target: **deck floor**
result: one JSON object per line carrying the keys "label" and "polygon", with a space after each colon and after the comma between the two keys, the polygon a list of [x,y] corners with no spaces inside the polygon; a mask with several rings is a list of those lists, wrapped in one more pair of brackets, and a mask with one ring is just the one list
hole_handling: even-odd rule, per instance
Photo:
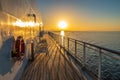
{"label": "deck floor", "polygon": [[58,47],[57,48],[53,40],[49,38],[51,37],[47,36],[49,35],[45,35],[44,37],[47,41],[48,44],[47,47],[48,52],[46,53],[43,52],[38,54],[37,55],[34,61],[30,64],[29,65],[25,70],[21,78],[21,80],[82,80],[81,77],[79,70],[77,68],[74,63],[66,54],[61,52]]}

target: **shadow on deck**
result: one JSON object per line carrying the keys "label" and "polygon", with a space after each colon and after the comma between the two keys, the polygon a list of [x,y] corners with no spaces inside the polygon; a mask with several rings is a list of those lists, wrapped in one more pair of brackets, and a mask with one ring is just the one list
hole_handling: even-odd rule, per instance
{"label": "shadow on deck", "polygon": [[73,61],[68,57],[66,53],[62,53],[55,43],[54,42],[48,35],[45,35],[44,37],[47,41],[47,50],[49,50],[45,53],[46,52],[42,52],[38,54],[37,53],[35,60],[31,63],[29,65],[25,70],[21,78],[21,80],[84,80],[82,79],[81,79],[81,75],[79,70],[75,65]]}

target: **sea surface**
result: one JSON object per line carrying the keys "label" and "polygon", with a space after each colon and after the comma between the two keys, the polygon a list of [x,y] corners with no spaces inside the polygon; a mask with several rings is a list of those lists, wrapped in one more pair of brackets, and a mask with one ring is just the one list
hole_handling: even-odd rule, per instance
{"label": "sea surface", "polygon": [[[74,31],[70,32],[64,32],[64,35],[71,38],[82,41],[86,42],[102,47],[106,48],[120,52],[120,32],[96,32],[80,31]],[[102,70],[101,68],[102,72],[101,71],[102,78],[104,80],[120,80],[120,59],[120,55],[119,58],[118,55],[112,53],[106,52],[104,52],[108,55],[103,54],[101,55],[102,63],[101,62]],[[85,64],[89,69],[91,71],[96,75],[98,75],[98,71],[99,59],[99,51],[95,51],[91,49],[86,49],[86,62]],[[84,59],[83,54],[83,46],[77,45],[78,49],[77,47],[77,53],[76,53],[80,60],[81,60],[81,64]],[[70,43],[69,41],[70,47],[69,47],[70,49],[68,50],[74,53],[75,52],[74,48],[75,50],[75,45],[74,43],[76,42]],[[114,57],[112,56],[117,56],[119,59],[113,58]],[[56,33],[60,34],[60,32],[58,32]],[[111,55],[112,57],[110,57]]]}
{"label": "sea surface", "polygon": [[78,40],[87,42],[97,45],[107,48],[118,51],[120,51],[120,32],[95,32],[81,31],[82,32],[78,31],[73,31],[75,32],[71,31],[73,32],[65,32],[65,36],[72,37],[70,38],[77,39]]}

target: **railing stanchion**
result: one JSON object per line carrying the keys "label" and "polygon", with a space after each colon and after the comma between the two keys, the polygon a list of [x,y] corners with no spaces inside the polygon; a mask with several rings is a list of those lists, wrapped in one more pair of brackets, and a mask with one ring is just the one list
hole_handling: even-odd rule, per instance
{"label": "railing stanchion", "polygon": [[75,39],[75,56],[76,58],[77,50],[77,41]]}
{"label": "railing stanchion", "polygon": [[34,43],[35,42],[31,41],[31,60],[34,61]]}
{"label": "railing stanchion", "polygon": [[102,61],[101,53],[101,49],[99,49],[99,59],[98,72],[98,80],[101,80],[101,63],[102,65],[101,59]]}
{"label": "railing stanchion", "polygon": [[59,38],[59,42],[61,46],[62,44],[62,36],[60,34]]}
{"label": "railing stanchion", "polygon": [[87,44],[83,43],[83,66],[85,66],[86,60],[86,45]]}
{"label": "railing stanchion", "polygon": [[68,53],[69,51],[69,37],[67,43],[68,41]]}
{"label": "railing stanchion", "polygon": [[63,46],[65,49],[65,37],[63,35]]}

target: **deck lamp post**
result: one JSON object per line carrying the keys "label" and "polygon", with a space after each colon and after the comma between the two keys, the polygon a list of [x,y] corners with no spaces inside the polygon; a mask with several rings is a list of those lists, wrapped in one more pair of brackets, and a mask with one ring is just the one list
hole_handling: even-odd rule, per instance
{"label": "deck lamp post", "polygon": [[28,17],[32,16],[33,18],[34,16],[34,21],[36,24],[36,15],[34,14],[28,14]]}
{"label": "deck lamp post", "polygon": [[[34,14],[28,14],[28,17],[32,17],[30,16],[34,17],[34,23],[36,23],[36,15]],[[33,30],[33,35],[34,33],[34,28]]]}
{"label": "deck lamp post", "polygon": [[[34,58],[34,42],[32,38],[31,43],[31,59],[33,62]],[[36,15],[34,14],[29,14],[26,16],[31,17],[31,16],[34,17],[34,23],[36,23]],[[33,35],[34,33],[34,28],[33,30]]]}

